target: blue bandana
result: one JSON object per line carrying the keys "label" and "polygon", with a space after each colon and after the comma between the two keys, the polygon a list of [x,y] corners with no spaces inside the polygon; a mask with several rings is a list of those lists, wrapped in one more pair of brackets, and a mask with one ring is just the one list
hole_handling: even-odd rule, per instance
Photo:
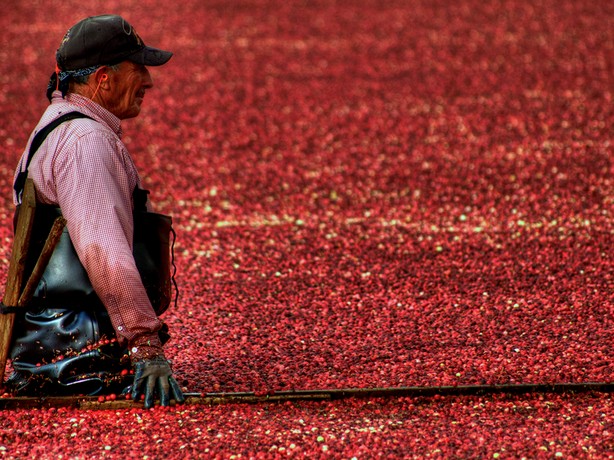
{"label": "blue bandana", "polygon": [[94,66],[81,69],[65,71],[60,71],[60,82],[68,78],[73,77],[81,77],[89,75],[95,72],[100,66]]}
{"label": "blue bandana", "polygon": [[47,97],[51,102],[52,93],[57,89],[61,91],[64,98],[68,90],[71,78],[87,76],[95,72],[100,66],[93,66],[81,69],[61,71],[58,73],[52,73],[47,89]]}

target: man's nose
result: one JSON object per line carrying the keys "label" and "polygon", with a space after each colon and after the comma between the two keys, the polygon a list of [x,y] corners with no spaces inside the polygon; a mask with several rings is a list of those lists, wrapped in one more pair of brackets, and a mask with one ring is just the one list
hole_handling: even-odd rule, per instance
{"label": "man's nose", "polygon": [[146,67],[145,69],[142,87],[143,86],[147,89],[154,87],[153,80],[149,71]]}

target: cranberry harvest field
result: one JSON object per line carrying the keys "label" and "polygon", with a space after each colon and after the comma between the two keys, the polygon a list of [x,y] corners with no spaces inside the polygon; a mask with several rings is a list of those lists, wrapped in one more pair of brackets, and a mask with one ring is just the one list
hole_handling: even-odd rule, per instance
{"label": "cranberry harvest field", "polygon": [[[189,0],[174,3],[155,0],[113,0],[102,2],[15,0],[0,17],[0,101],[4,110],[0,125],[0,283],[6,283],[12,240],[12,174],[30,134],[46,106],[45,88],[55,66],[55,52],[67,28],[86,16],[115,12],[125,17],[147,43],[176,53],[167,65],[151,69],[155,87],[146,94],[140,117],[123,122],[124,139],[157,211],[174,216],[179,303],[164,315],[173,336],[166,349],[181,387],[196,394],[249,392],[259,396],[299,390],[614,383],[614,163],[614,3],[608,0],[313,0]],[[473,395],[403,396],[186,405],[149,409],[102,406],[96,410],[62,407],[2,409],[0,457],[8,459],[309,458],[614,458],[614,404],[609,391],[486,393]]]}

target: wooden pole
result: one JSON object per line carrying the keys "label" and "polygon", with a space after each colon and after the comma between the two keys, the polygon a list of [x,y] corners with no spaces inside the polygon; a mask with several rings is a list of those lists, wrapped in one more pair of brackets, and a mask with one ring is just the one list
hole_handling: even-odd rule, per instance
{"label": "wooden pole", "polygon": [[[3,301],[6,306],[17,306],[21,292],[27,255],[34,219],[36,204],[35,191],[33,181],[29,178],[25,184],[18,216],[6,285]],[[14,314],[0,314],[0,385],[4,385],[4,375],[11,339],[14,322]]]}

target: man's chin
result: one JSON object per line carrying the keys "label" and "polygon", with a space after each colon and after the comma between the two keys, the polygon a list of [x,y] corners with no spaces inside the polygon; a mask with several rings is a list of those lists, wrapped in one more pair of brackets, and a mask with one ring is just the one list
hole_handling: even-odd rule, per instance
{"label": "man's chin", "polygon": [[129,111],[124,112],[119,118],[123,120],[137,117],[140,113],[141,109],[140,106],[136,107]]}

